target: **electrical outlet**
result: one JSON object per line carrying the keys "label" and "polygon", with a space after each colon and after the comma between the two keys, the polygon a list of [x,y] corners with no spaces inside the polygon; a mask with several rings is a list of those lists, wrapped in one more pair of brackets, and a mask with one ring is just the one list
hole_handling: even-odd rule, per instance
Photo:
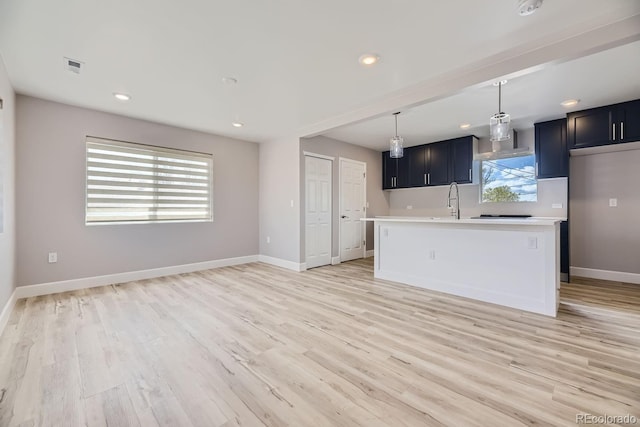
{"label": "electrical outlet", "polygon": [[561,209],[563,208],[563,204],[561,203],[555,203],[553,204],[552,205],[552,209]]}
{"label": "electrical outlet", "polygon": [[609,201],[609,207],[616,207],[618,206],[618,202],[617,198],[610,198]]}
{"label": "electrical outlet", "polygon": [[270,236],[267,236],[266,239],[266,243],[269,244],[270,244],[271,241]]}
{"label": "electrical outlet", "polygon": [[294,200],[290,200],[290,207],[292,207],[293,209],[294,205]]}
{"label": "electrical outlet", "polygon": [[413,208],[413,206],[411,205],[407,205],[406,209],[408,210],[412,210]]}
{"label": "electrical outlet", "polygon": [[57,252],[50,252],[48,255],[48,262],[51,263],[57,263]]}
{"label": "electrical outlet", "polygon": [[537,249],[537,237],[528,237],[528,249]]}
{"label": "electrical outlet", "polygon": [[430,250],[429,253],[429,259],[431,260],[435,260],[436,258],[435,250]]}

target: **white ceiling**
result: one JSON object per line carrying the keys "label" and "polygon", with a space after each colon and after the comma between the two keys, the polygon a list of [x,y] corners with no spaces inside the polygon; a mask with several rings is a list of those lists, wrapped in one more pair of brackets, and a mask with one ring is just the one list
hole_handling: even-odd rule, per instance
{"label": "white ceiling", "polygon": [[[502,110],[510,114],[513,128],[518,129],[532,128],[534,123],[563,117],[569,112],[640,98],[640,42],[635,42],[567,62],[549,65],[508,81],[502,88]],[[399,133],[404,139],[405,146],[412,146],[472,134],[481,137],[489,137],[489,117],[498,111],[498,89],[492,81],[478,87],[474,87],[449,97],[409,109],[402,109],[398,118]],[[394,120],[391,114],[346,126],[324,133],[328,137],[382,151],[389,149],[389,141],[394,132]],[[579,104],[568,109],[559,103],[570,99],[579,99]],[[467,130],[458,128],[461,123],[472,124]]]}
{"label": "white ceiling", "polygon": [[[515,0],[467,0],[430,2],[418,0],[237,0],[233,1],[195,0],[172,1],[166,0],[66,0],[59,3],[45,0],[0,0],[0,51],[12,83],[18,93],[174,125],[261,142],[292,134],[303,135],[305,130],[327,122],[326,130],[342,122],[336,119],[386,98],[392,101],[394,94],[459,69],[471,71],[483,60],[520,49],[534,52],[554,40],[560,40],[640,15],[639,0],[546,0],[539,12],[524,19],[515,13]],[[466,112],[452,123],[466,120],[477,124],[493,112],[491,89],[475,103],[490,107],[480,112],[453,103],[455,115]],[[513,103],[520,83],[516,80],[505,88],[505,109],[515,115],[520,107]],[[82,75],[73,75],[62,68],[64,56],[86,62]],[[356,62],[363,52],[376,52],[383,58],[375,67],[365,68]],[[134,98],[126,104],[115,100],[111,94],[117,91],[129,92]],[[240,84],[230,87],[220,81],[225,75],[237,78]],[[401,119],[401,129],[409,130],[409,114]],[[247,124],[238,130],[230,125],[234,119]],[[525,115],[535,114],[523,109]],[[385,126],[384,139],[389,135]]]}

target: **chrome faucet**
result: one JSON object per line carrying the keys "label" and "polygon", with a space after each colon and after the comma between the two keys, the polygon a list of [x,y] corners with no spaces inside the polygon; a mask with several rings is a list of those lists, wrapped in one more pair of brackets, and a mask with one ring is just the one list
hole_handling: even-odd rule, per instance
{"label": "chrome faucet", "polygon": [[[456,217],[455,218],[460,220],[460,211],[459,194],[459,190],[458,185],[455,181],[450,184],[448,195],[448,199],[447,206],[451,211],[451,215]],[[451,194],[453,186],[455,189],[455,196],[456,197],[452,198]],[[451,203],[454,199],[456,204],[455,211]]]}

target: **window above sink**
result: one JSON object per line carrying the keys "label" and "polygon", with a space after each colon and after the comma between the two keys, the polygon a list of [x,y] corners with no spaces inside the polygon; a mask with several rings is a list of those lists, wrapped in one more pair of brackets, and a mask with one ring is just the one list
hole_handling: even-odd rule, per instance
{"label": "window above sink", "polygon": [[537,183],[535,169],[535,154],[492,160],[483,160],[481,163],[481,203],[502,202],[533,202],[537,201]]}

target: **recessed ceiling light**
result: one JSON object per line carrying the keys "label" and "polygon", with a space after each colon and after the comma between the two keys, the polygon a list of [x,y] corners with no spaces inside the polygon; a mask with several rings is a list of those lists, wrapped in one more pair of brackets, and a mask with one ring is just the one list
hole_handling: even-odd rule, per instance
{"label": "recessed ceiling light", "polygon": [[561,103],[562,106],[567,107],[571,107],[577,105],[580,101],[581,100],[573,99],[569,99],[562,102]]}
{"label": "recessed ceiling light", "polygon": [[122,101],[129,101],[131,98],[131,96],[127,94],[123,93],[113,93],[114,97],[119,100]]}
{"label": "recessed ceiling light", "polygon": [[243,127],[244,125],[244,123],[238,121],[234,121],[233,123],[232,121],[232,126],[236,127],[237,128]]}
{"label": "recessed ceiling light", "polygon": [[504,79],[504,80],[495,81],[493,84],[493,86],[499,86],[500,84],[503,85],[507,84],[508,80]]}
{"label": "recessed ceiling light", "polygon": [[359,57],[359,61],[361,65],[369,66],[373,65],[379,61],[380,57],[379,55],[370,53],[368,54],[364,54]]}
{"label": "recessed ceiling light", "polygon": [[230,77],[223,77],[222,80],[223,83],[229,85],[233,85],[238,83],[238,81],[236,78]]}
{"label": "recessed ceiling light", "polygon": [[471,124],[467,123],[463,123],[462,125],[461,123],[459,127],[462,129],[467,129],[471,127]]}

